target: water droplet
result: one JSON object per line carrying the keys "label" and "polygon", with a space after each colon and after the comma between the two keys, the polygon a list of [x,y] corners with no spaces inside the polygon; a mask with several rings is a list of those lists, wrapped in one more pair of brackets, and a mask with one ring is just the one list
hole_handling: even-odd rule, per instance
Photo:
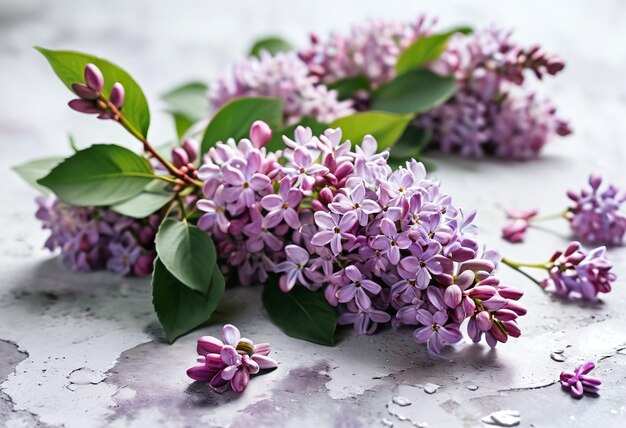
{"label": "water droplet", "polygon": [[441,386],[433,383],[426,383],[423,388],[426,393],[430,394],[434,394]]}
{"label": "water droplet", "polygon": [[385,426],[389,427],[393,427],[393,422],[391,420],[384,418],[381,421],[381,423]]}
{"label": "water droplet", "polygon": [[553,353],[556,354],[562,354],[566,351],[564,349],[560,348],[553,350]]}
{"label": "water droplet", "polygon": [[480,388],[476,385],[468,385],[467,388],[468,390],[473,391],[479,390],[477,389]]}
{"label": "water droplet", "polygon": [[426,422],[414,422],[413,425],[418,428],[426,428],[428,427],[428,423]]}
{"label": "water droplet", "polygon": [[408,406],[412,404],[412,402],[408,399],[405,397],[399,396],[392,398],[393,403],[394,403],[402,407]]}
{"label": "water droplet", "polygon": [[555,361],[558,362],[562,362],[566,361],[567,357],[565,355],[552,352],[550,355],[550,358]]}
{"label": "water droplet", "polygon": [[489,415],[482,418],[481,421],[486,424],[491,425],[503,427],[511,427],[519,425],[521,421],[520,413],[516,410],[501,410],[492,413]]}

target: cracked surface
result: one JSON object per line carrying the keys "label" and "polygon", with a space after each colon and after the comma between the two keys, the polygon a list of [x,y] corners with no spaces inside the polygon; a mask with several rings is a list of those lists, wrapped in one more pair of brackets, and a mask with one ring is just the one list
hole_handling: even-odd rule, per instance
{"label": "cracked surface", "polygon": [[[597,303],[565,302],[546,295],[512,271],[500,270],[503,280],[523,287],[529,314],[520,321],[524,336],[494,350],[465,343],[435,359],[411,341],[409,332],[398,336],[388,329],[364,339],[348,333],[337,347],[329,348],[287,338],[269,322],[260,306],[260,288],[229,290],[212,324],[167,346],[152,310],[148,280],[127,280],[106,274],[76,274],[66,271],[57,259],[40,249],[46,237],[33,217],[33,193],[7,167],[34,157],[71,152],[65,141],[69,130],[82,147],[96,141],[129,142],[122,130],[63,108],[69,94],[54,78],[44,61],[29,48],[33,45],[81,49],[105,56],[126,67],[142,85],[151,103],[172,84],[194,78],[209,79],[245,52],[248,41],[261,34],[276,33],[303,44],[306,29],[324,32],[370,15],[401,19],[418,11],[413,1],[403,0],[388,4],[369,0],[353,4],[327,1],[297,5],[300,13],[276,0],[260,8],[233,2],[191,2],[186,10],[169,3],[150,8],[147,0],[128,5],[120,0],[72,5],[34,0],[0,4],[0,90],[11,103],[0,106],[0,167],[7,184],[0,187],[3,204],[0,210],[0,267],[4,278],[0,283],[0,425],[68,427],[222,426],[381,427],[383,417],[404,428],[426,422],[430,426],[484,426],[479,419],[497,410],[512,409],[521,412],[521,427],[626,426],[626,332],[626,248],[612,248],[609,254],[620,277],[613,292]],[[565,224],[550,223],[553,233],[533,228],[524,246],[509,245],[499,239],[503,207],[520,208],[540,207],[547,213],[563,210],[566,188],[581,186],[590,171],[600,171],[609,180],[625,187],[626,87],[623,77],[626,56],[619,42],[626,39],[626,9],[619,0],[606,1],[600,11],[593,3],[579,2],[569,8],[537,0],[511,4],[491,0],[475,3],[456,1],[428,3],[424,8],[441,17],[443,27],[469,22],[482,25],[497,21],[517,28],[517,39],[541,43],[547,50],[565,57],[569,66],[562,76],[544,85],[565,116],[571,119],[577,134],[550,145],[541,160],[525,164],[469,161],[453,157],[433,156],[438,166],[436,174],[461,207],[478,208],[482,241],[514,259],[534,261],[546,258],[570,238]],[[242,396],[213,394],[204,384],[190,382],[184,371],[194,363],[195,338],[204,334],[217,335],[224,322],[236,323],[246,336],[271,343],[279,369],[254,379]],[[604,381],[600,396],[574,401],[555,383],[560,372],[586,359],[599,361],[594,374]],[[151,138],[173,136],[170,121],[154,103]],[[404,396],[413,403],[405,408],[391,402],[394,396]],[[562,348],[565,362],[553,361],[551,352]],[[432,395],[423,390],[427,382],[442,386]],[[170,18],[185,24],[185,32],[167,22]],[[586,22],[582,32],[571,22]]]}

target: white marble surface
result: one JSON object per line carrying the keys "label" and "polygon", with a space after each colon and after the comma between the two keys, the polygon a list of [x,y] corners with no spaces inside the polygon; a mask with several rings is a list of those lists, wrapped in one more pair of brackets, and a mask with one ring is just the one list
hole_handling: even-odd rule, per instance
{"label": "white marble surface", "polygon": [[[174,135],[168,119],[159,110],[158,95],[174,84],[193,77],[208,80],[243,55],[252,38],[274,32],[303,45],[308,30],[344,29],[351,21],[373,16],[402,19],[424,11],[440,16],[444,27],[459,24],[514,26],[519,40],[539,43],[568,59],[568,67],[562,76],[541,86],[573,123],[575,135],[551,144],[540,161],[523,164],[471,161],[435,155],[439,177],[461,206],[478,209],[482,241],[513,258],[539,260],[568,243],[567,227],[556,224],[557,234],[532,229],[524,246],[510,246],[499,239],[503,207],[540,206],[546,213],[562,209],[566,202],[564,189],[581,185],[593,170],[626,188],[626,82],[623,77],[626,66],[626,7],[618,0],[601,2],[489,1],[375,1],[287,3],[276,0],[261,2],[154,2],[4,1],[0,3],[0,138],[1,197],[0,222],[0,422],[11,427],[34,426],[98,427],[103,426],[257,426],[342,427],[381,426],[385,417],[399,427],[425,422],[430,426],[481,426],[480,418],[502,408],[520,410],[522,426],[624,426],[626,422],[626,333],[626,249],[612,249],[610,255],[620,276],[614,291],[597,304],[565,303],[552,300],[514,272],[502,271],[501,278],[524,288],[528,315],[520,321],[524,336],[490,352],[485,347],[462,344],[441,359],[432,359],[406,336],[393,335],[389,330],[365,339],[349,334],[333,349],[290,339],[269,323],[260,305],[259,288],[229,290],[214,324],[167,346],[151,309],[148,280],[122,279],[106,274],[77,275],[66,271],[57,259],[40,249],[45,236],[33,218],[33,192],[8,170],[10,165],[53,153],[69,153],[67,134],[72,133],[81,146],[100,141],[134,144],[118,127],[70,112],[64,105],[69,96],[31,45],[82,50],[102,55],[124,66],[140,82],[153,106],[152,139],[165,140]],[[272,343],[280,369],[253,380],[243,396],[213,394],[203,385],[192,384],[183,372],[194,361],[193,342],[199,334],[217,334],[221,323],[234,322],[250,337]],[[605,381],[600,397],[571,400],[555,383],[559,373],[583,359],[599,360],[597,375]],[[412,405],[401,408],[389,403],[397,394],[410,398]],[[566,363],[550,360],[551,350],[565,347]],[[432,395],[421,387],[428,382],[442,386]]]}

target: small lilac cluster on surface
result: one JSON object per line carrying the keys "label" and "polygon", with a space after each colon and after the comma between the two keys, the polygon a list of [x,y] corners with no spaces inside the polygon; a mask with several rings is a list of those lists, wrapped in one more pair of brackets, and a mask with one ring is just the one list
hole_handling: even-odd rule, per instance
{"label": "small lilac cluster on surface", "polygon": [[400,54],[414,41],[420,37],[430,33],[435,22],[422,16],[412,22],[408,23],[380,20],[371,20],[353,25],[350,29],[348,36],[336,33],[330,35],[325,41],[315,34],[311,35],[311,45],[299,52],[300,57],[306,62],[310,70],[311,75],[318,76],[323,83],[332,83],[343,79],[360,76],[366,76],[374,87],[384,84],[396,76],[395,65]]}
{"label": "small lilac cluster on surface", "polygon": [[199,338],[197,342],[198,365],[192,367],[187,370],[187,375],[197,381],[208,382],[211,388],[217,392],[224,392],[229,388],[238,393],[242,393],[248,384],[251,375],[257,374],[262,370],[274,369],[279,365],[276,361],[268,356],[271,350],[270,345],[266,343],[254,344],[251,340],[241,337],[240,332],[235,326],[228,324],[222,328],[221,340],[212,336],[204,336]]}
{"label": "small lilac cluster on surface", "polygon": [[259,58],[251,57],[234,65],[233,71],[219,79],[213,87],[210,99],[213,108],[216,110],[235,98],[260,96],[277,97],[282,99],[284,116],[287,123],[294,123],[306,116],[314,118],[322,122],[329,123],[338,118],[349,115],[353,112],[350,101],[338,101],[336,92],[319,83],[319,79],[309,74],[306,64],[294,53],[279,53],[274,56],[262,51]]}
{"label": "small lilac cluster on surface", "polygon": [[518,243],[523,242],[531,219],[535,217],[538,213],[538,209],[531,209],[529,210],[507,210],[506,213],[508,220],[502,230],[502,238],[512,243]]}
{"label": "small lilac cluster on surface", "polygon": [[568,191],[567,195],[576,204],[568,209],[566,217],[570,222],[572,229],[578,238],[586,242],[608,245],[612,244],[617,245],[622,244],[626,233],[626,192],[619,190],[615,185],[609,185],[603,190],[599,190],[603,179],[598,175],[592,174],[589,179],[590,189],[583,189],[578,192]]}
{"label": "small lilac cluster on surface", "polygon": [[323,291],[329,303],[339,309],[338,323],[353,325],[358,333],[373,333],[379,324],[408,325],[416,326],[414,337],[418,343],[427,343],[430,352],[439,353],[444,345],[461,341],[460,323],[469,318],[468,335],[477,342],[483,335],[491,346],[521,334],[515,319],[527,311],[517,301],[523,294],[518,289],[502,285],[494,275],[498,257],[490,252],[481,255],[475,236],[474,212],[467,214],[453,205],[451,197],[441,191],[438,182],[427,179],[423,164],[412,161],[394,171],[387,163],[388,152],[377,153],[377,142],[367,135],[359,146],[343,140],[341,129],[330,129],[315,137],[309,128],[297,127],[294,140],[284,137],[285,150],[268,154],[263,146],[271,136],[218,143],[207,155],[199,172],[206,198],[197,202],[198,208],[205,213],[197,224],[213,236],[224,266],[235,266],[241,283],[264,283],[272,272],[280,273],[279,286],[286,293],[296,286]]}
{"label": "small lilac cluster on surface", "polygon": [[554,135],[567,136],[571,131],[567,123],[556,115],[556,108],[547,100],[539,99],[534,92],[530,92],[523,87],[526,71],[530,71],[540,79],[545,75],[555,75],[563,69],[565,64],[560,58],[545,53],[537,46],[524,48],[511,41],[511,33],[492,28],[488,28],[468,35],[458,34],[453,36],[441,57],[430,66],[438,74],[454,76],[459,91],[450,101],[418,118],[418,124],[432,131],[434,140],[444,152],[457,151],[465,156],[480,157],[488,153],[504,158],[524,160],[536,157],[548,140]]}
{"label": "small lilac cluster on surface", "polygon": [[[104,82],[104,78],[102,73],[96,65],[89,63],[84,70],[84,77],[85,83],[74,83],[71,85],[72,89],[79,98],[70,101],[69,106],[73,109],[80,112],[90,114],[97,114],[99,119],[119,119],[118,112],[122,108],[125,97],[125,90],[121,83],[117,82],[112,86],[108,99],[103,98]],[[112,106],[115,110],[113,112]]]}
{"label": "small lilac cluster on surface", "polygon": [[107,270],[123,275],[147,276],[151,273],[155,255],[154,240],[160,221],[160,216],[152,215],[145,219],[136,219],[119,214],[109,209],[103,208],[68,206],[54,197],[38,197],[37,202],[39,207],[35,215],[42,223],[43,228],[51,231],[50,235],[44,246],[52,251],[60,249],[63,263],[72,270],[84,272]]}
{"label": "small lilac cluster on surface", "polygon": [[549,278],[541,283],[546,287],[553,284],[556,294],[568,297],[573,294],[581,296],[586,299],[595,299],[599,293],[607,293],[611,291],[611,285],[616,279],[616,275],[612,272],[613,264],[605,257],[606,247],[599,247],[587,252],[583,250],[579,242],[571,242],[564,251],[558,251],[554,253],[548,264]]}
{"label": "small lilac cluster on surface", "polygon": [[513,243],[522,242],[529,226],[534,222],[558,218],[564,218],[570,222],[570,226],[575,236],[585,243],[608,245],[622,245],[626,232],[626,192],[622,191],[613,185],[608,185],[601,191],[602,178],[596,174],[591,174],[588,181],[590,188],[584,188],[577,192],[570,190],[566,195],[576,204],[567,208],[564,212],[551,216],[537,217],[538,209],[524,210],[506,210],[508,220],[502,230],[502,238]]}
{"label": "small lilac cluster on surface", "polygon": [[588,361],[575,369],[574,372],[564,371],[560,374],[560,383],[563,389],[570,392],[571,396],[577,399],[583,398],[584,393],[593,394],[597,394],[597,393],[602,382],[597,378],[588,374],[595,368],[595,363]]}

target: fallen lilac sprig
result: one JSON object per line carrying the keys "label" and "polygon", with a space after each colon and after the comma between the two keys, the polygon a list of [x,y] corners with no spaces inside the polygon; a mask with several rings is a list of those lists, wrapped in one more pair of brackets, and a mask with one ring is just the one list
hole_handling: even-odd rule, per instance
{"label": "fallen lilac sprig", "polygon": [[539,210],[510,210],[506,212],[509,220],[502,229],[502,238],[512,243],[523,242],[526,230],[536,222],[563,218],[569,221],[571,229],[576,236],[585,242],[606,245],[618,245],[622,244],[626,235],[626,192],[621,191],[615,185],[608,185],[604,190],[600,190],[602,179],[599,175],[591,174],[588,181],[590,188],[584,188],[577,192],[570,190],[566,195],[576,204],[559,213],[545,216],[537,216]]}
{"label": "fallen lilac sprig", "polygon": [[[564,251],[556,251],[546,263],[530,263],[514,262],[503,257],[502,262],[513,269],[526,276],[544,289],[552,285],[555,294],[565,297],[576,295],[589,300],[595,299],[599,293],[607,293],[611,291],[612,284],[616,279],[616,275],[612,272],[613,264],[605,257],[606,247],[599,247],[587,252],[581,246],[579,242],[574,241],[570,243]],[[549,277],[540,281],[525,272],[522,268],[532,268],[545,270]]]}
{"label": "fallen lilac sprig", "polygon": [[217,392],[221,393],[227,390],[229,385],[234,392],[241,393],[246,388],[251,375],[257,374],[262,370],[275,369],[278,364],[275,360],[269,357],[270,347],[269,343],[254,344],[251,340],[241,337],[239,330],[234,325],[228,324],[223,326],[221,340],[212,336],[204,336],[199,338],[197,342],[197,352],[199,356],[197,360],[200,364],[187,369],[187,375],[196,381],[209,382],[210,387]]}
{"label": "fallen lilac sprig", "polygon": [[574,372],[564,371],[560,374],[560,381],[561,385],[564,390],[569,390],[571,396],[578,399],[582,398],[584,393],[595,394],[597,393],[602,382],[598,378],[588,375],[589,372],[595,368],[595,363],[588,361],[575,369]]}

